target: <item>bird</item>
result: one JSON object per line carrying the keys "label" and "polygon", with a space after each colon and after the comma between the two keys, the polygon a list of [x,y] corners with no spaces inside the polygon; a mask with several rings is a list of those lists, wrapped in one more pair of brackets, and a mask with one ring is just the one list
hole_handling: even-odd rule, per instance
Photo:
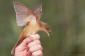
{"label": "bird", "polygon": [[44,31],[49,37],[49,32],[50,34],[51,30],[47,23],[40,21],[40,20],[42,13],[42,5],[37,6],[37,7],[32,10],[31,10],[25,6],[25,5],[20,2],[14,2],[13,5],[14,5],[14,9],[16,14],[16,21],[18,26],[24,26],[24,29],[22,31],[16,44],[13,48],[11,52],[11,54],[14,54],[15,52],[15,48],[27,37],[34,34],[38,33],[40,31]]}

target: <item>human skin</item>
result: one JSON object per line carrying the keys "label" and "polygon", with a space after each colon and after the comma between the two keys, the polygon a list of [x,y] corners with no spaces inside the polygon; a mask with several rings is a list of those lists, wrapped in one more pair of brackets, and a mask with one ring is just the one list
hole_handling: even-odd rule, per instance
{"label": "human skin", "polygon": [[33,35],[30,35],[32,36],[28,37],[25,39],[23,41],[20,45],[15,48],[15,52],[14,56],[43,56],[42,52],[42,48],[39,38],[40,40],[40,36],[37,34]]}

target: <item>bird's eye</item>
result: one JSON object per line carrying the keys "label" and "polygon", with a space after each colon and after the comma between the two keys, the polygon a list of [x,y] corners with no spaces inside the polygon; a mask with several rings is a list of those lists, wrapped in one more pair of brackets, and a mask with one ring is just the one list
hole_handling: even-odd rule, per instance
{"label": "bird's eye", "polygon": [[47,25],[46,24],[46,28],[49,33],[51,31],[49,26]]}

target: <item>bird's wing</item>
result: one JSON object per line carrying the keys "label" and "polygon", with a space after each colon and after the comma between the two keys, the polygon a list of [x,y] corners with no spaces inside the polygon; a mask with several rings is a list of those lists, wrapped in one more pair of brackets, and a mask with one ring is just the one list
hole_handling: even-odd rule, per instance
{"label": "bird's wing", "polygon": [[39,21],[42,14],[42,5],[40,5],[36,7],[33,11],[33,13],[35,13],[38,17],[38,19]]}
{"label": "bird's wing", "polygon": [[26,25],[28,21],[35,21],[36,19],[36,18],[33,14],[31,10],[30,10],[24,5],[19,2],[14,2],[14,9],[16,13],[16,17],[17,23],[18,26],[22,26]]}

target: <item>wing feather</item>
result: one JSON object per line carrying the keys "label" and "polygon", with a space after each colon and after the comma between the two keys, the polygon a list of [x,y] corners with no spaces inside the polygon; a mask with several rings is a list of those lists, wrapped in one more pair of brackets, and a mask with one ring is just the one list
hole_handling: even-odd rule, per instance
{"label": "wing feather", "polygon": [[[33,15],[32,11],[29,9],[24,5],[19,2],[14,2],[14,9],[16,13],[16,18],[17,24],[18,26],[22,26],[27,25],[25,24],[29,21],[29,18],[30,15]],[[26,20],[27,20],[28,20],[27,22]],[[33,16],[33,18],[34,18],[34,17]],[[31,19],[32,19],[32,18],[31,17]],[[28,18],[27,18],[27,17],[28,17]]]}
{"label": "wing feather", "polygon": [[33,13],[35,13],[38,17],[38,19],[39,21],[42,14],[42,5],[40,5],[36,7],[33,11]]}

